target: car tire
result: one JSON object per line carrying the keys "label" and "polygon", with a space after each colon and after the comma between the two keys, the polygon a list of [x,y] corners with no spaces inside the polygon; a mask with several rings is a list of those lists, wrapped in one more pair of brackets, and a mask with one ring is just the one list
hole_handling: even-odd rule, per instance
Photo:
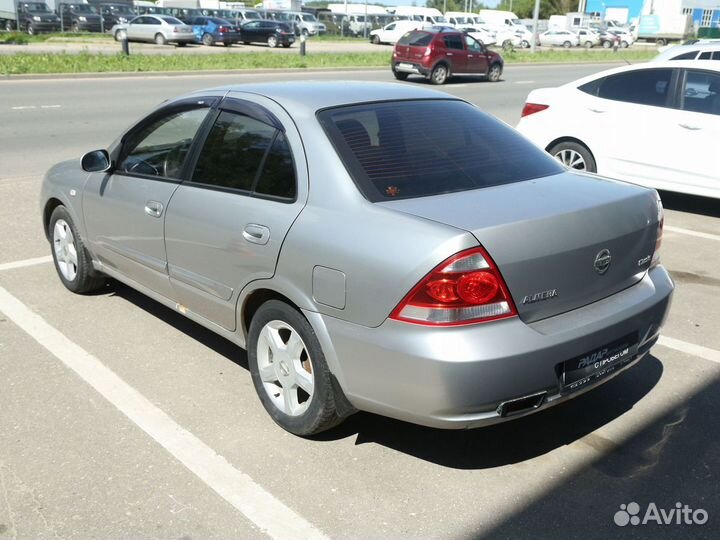
{"label": "car tire", "polygon": [[522,49],[523,48],[528,48],[530,47],[530,43],[526,40],[522,40],[520,45]]}
{"label": "car tire", "polygon": [[209,46],[213,46],[215,42],[213,36],[208,33],[204,33],[201,39],[203,45]]}
{"label": "car tire", "polygon": [[285,430],[299,436],[314,435],[338,425],[344,418],[337,411],[335,386],[318,339],[312,327],[301,313],[286,303],[278,300],[269,300],[262,305],[253,316],[248,333],[248,364],[254,386],[262,404],[273,420]]}
{"label": "car tire", "polygon": [[514,50],[514,46],[511,39],[506,39],[502,44],[502,48],[504,52],[511,52]]}
{"label": "car tire", "polygon": [[656,40],[656,45],[661,47],[666,45],[667,43],[666,39],[660,38]]}
{"label": "car tire", "polygon": [[371,42],[376,45],[380,45],[381,42],[379,36],[377,35],[373,35],[375,36],[372,36]]}
{"label": "car tire", "polygon": [[598,171],[595,160],[592,154],[588,148],[582,144],[571,141],[563,141],[553,145],[548,149],[548,153],[565,165],[574,170],[585,171],[594,173]]}
{"label": "car tire", "polygon": [[570,41],[566,41],[563,43],[563,47],[567,49],[571,48],[572,47],[572,43]]}
{"label": "car tire", "polygon": [[300,34],[306,38],[310,36],[309,31],[305,28],[303,28]]}
{"label": "car tire", "polygon": [[276,48],[278,46],[278,42],[276,37],[271,35],[271,36],[268,37],[267,40],[268,47],[272,48]]}
{"label": "car tire", "polygon": [[584,43],[584,47],[587,49],[589,49],[593,48],[593,44],[592,41],[587,41]]}
{"label": "car tire", "polygon": [[438,85],[442,85],[446,83],[449,77],[449,70],[446,64],[440,63],[434,67],[429,77],[432,84]]}
{"label": "car tire", "polygon": [[629,43],[625,41],[622,41],[621,44],[621,48],[623,48],[624,49],[629,47]]}
{"label": "car tire", "polygon": [[51,244],[51,250],[55,268],[62,283],[67,289],[77,294],[84,294],[101,288],[106,282],[105,277],[95,271],[92,266],[91,258],[68,211],[64,206],[60,205],[51,214],[48,227],[48,234]]}
{"label": "car tire", "polygon": [[400,72],[396,71],[393,67],[392,72],[395,78],[396,79],[400,81],[406,81],[409,75],[408,73]]}
{"label": "car tire", "polygon": [[125,39],[127,39],[127,34],[126,30],[120,30],[116,31],[114,35],[114,39],[117,41],[121,41]]}
{"label": "car tire", "polygon": [[167,44],[167,40],[163,34],[159,33],[155,35],[155,43],[158,45],[165,45]]}
{"label": "car tire", "polygon": [[612,47],[612,43],[611,42],[606,40],[606,41],[603,42],[602,45],[603,48],[608,49]]}
{"label": "car tire", "polygon": [[502,75],[502,65],[496,62],[491,65],[487,76],[487,80],[491,82],[498,82]]}
{"label": "car tire", "polygon": [[36,35],[36,31],[33,24],[29,22],[26,28],[26,33],[31,36]]}
{"label": "car tire", "polygon": [[5,23],[5,29],[7,32],[11,32],[15,30],[15,26],[13,22],[9,20],[8,19]]}
{"label": "car tire", "polygon": [[176,46],[181,48],[187,46],[187,43],[185,42],[176,42]]}

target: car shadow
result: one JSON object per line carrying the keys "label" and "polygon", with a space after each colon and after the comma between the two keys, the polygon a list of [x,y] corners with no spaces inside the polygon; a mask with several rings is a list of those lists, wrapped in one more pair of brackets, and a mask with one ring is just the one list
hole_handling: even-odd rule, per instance
{"label": "car shadow", "polygon": [[[536,540],[573,539],[584,540],[637,539],[669,540],[683,538],[715,540],[720,536],[720,499],[717,494],[720,458],[720,381],[717,377],[708,379],[703,386],[676,407],[656,417],[639,419],[633,433],[619,441],[598,438],[586,441],[597,451],[596,458],[554,481],[547,479],[527,504],[504,515],[495,526],[480,533],[473,526],[463,538],[469,540],[487,540],[503,538]],[[679,523],[660,524],[652,521],[642,523],[651,502],[664,511],[674,510],[677,503],[706,511],[709,519],[704,525]],[[629,514],[620,511],[632,501],[640,505],[639,520],[628,525]]]}
{"label": "car shadow", "polygon": [[[355,437],[355,444],[375,443],[416,458],[454,469],[487,469],[526,461],[583,438],[624,414],[655,387],[662,375],[663,369],[661,362],[651,355],[637,364],[601,386],[570,401],[526,417],[484,428],[469,430],[441,430],[416,425],[369,413],[359,412],[351,416],[340,426],[310,438],[319,443]],[[231,342],[120,282],[111,279],[103,293],[120,297],[196,340],[244,369],[248,369],[246,352]]]}
{"label": "car shadow", "polygon": [[[451,87],[454,85],[466,83],[472,83],[489,82],[486,77],[480,76],[476,77],[453,77],[449,78],[443,86]],[[423,77],[414,76],[416,77],[406,79],[410,82],[421,84],[425,84],[431,86],[436,86],[430,80]],[[501,78],[498,82],[504,82],[504,79]],[[442,86],[438,86],[439,90]]]}
{"label": "car shadow", "polygon": [[584,437],[626,413],[641,399],[653,389],[662,376],[663,366],[654,356],[648,356],[634,366],[600,387],[567,402],[526,417],[484,428],[468,430],[444,430],[428,428],[367,413],[357,413],[335,429],[314,437],[315,441],[334,440],[356,435],[356,444],[375,443],[435,464],[456,469],[488,469],[521,462],[540,456]]}
{"label": "car shadow", "polygon": [[663,207],[667,209],[713,217],[720,217],[720,205],[717,199],[684,194],[666,191],[659,191]]}

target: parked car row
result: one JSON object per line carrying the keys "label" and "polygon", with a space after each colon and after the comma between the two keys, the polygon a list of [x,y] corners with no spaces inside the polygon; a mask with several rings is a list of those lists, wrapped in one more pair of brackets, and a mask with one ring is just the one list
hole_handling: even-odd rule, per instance
{"label": "parked car row", "polygon": [[605,48],[617,47],[626,48],[633,44],[634,40],[632,34],[628,31],[620,29],[606,30],[591,28],[582,28],[575,30],[551,29],[541,33],[538,36],[537,44],[541,46],[558,47],[569,48],[579,46],[590,48],[597,46],[601,46]]}
{"label": "parked car row", "polygon": [[140,42],[153,42],[159,45],[174,44],[181,47],[191,43],[201,43],[208,46],[219,44],[228,47],[241,42],[246,44],[257,43],[264,43],[273,48],[280,46],[289,48],[295,41],[295,34],[288,24],[270,20],[250,20],[238,26],[222,18],[201,16],[189,20],[187,25],[175,17],[164,15],[144,15],[135,18],[128,23],[118,24],[111,29],[112,34],[117,41],[125,40]]}

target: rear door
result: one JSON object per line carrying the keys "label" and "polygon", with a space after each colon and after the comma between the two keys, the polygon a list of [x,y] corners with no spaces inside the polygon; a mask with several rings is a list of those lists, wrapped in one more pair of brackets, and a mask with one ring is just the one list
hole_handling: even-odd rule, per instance
{"label": "rear door", "polygon": [[224,99],[202,146],[194,159],[191,176],[176,191],[167,211],[165,226],[165,241],[170,279],[178,301],[184,308],[228,330],[236,329],[236,304],[241,290],[253,280],[273,277],[282,243],[291,225],[301,210],[307,197],[307,171],[302,144],[290,118],[284,110],[271,100],[257,96]]}
{"label": "rear door", "polygon": [[441,41],[435,41],[437,47],[439,43],[441,47],[444,46],[445,51],[444,55],[450,65],[450,72],[454,74],[461,74],[469,72],[468,61],[468,52],[465,48],[462,36],[459,34],[444,35]]}
{"label": "rear door", "polygon": [[89,243],[102,264],[115,270],[134,281],[168,298],[173,298],[167,272],[167,263],[163,235],[165,214],[169,201],[180,183],[185,163],[194,140],[209,112],[214,98],[196,98],[175,104],[155,113],[142,122],[125,137],[113,173],[90,173],[83,192],[83,210]]}

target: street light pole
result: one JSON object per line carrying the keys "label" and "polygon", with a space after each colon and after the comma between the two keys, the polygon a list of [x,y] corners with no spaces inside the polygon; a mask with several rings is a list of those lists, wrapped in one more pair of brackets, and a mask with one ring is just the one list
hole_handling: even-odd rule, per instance
{"label": "street light pole", "polygon": [[533,55],[536,51],[537,33],[539,14],[540,0],[535,0],[533,15],[533,26],[532,35],[531,52]]}

